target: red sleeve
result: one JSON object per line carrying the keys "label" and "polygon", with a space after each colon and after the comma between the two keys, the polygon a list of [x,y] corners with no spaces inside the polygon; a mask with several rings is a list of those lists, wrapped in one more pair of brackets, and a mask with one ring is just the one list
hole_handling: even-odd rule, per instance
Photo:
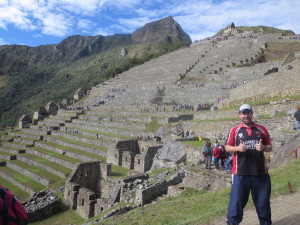
{"label": "red sleeve", "polygon": [[229,132],[227,143],[227,145],[234,146],[235,146],[235,139],[236,127],[233,127]]}

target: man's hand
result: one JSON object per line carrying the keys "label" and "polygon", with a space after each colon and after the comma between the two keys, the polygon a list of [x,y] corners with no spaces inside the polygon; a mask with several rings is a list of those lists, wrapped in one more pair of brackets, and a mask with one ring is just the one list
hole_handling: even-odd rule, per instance
{"label": "man's hand", "polygon": [[261,151],[265,150],[266,146],[265,148],[265,145],[262,144],[262,139],[260,139],[258,144],[255,145],[257,151]]}
{"label": "man's hand", "polygon": [[242,140],[240,140],[240,143],[237,147],[237,151],[241,152],[245,152],[247,149],[246,145],[244,144]]}

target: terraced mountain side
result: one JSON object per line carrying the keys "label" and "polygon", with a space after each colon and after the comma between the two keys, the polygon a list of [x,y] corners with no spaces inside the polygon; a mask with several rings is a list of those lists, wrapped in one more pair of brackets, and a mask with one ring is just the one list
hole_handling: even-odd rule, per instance
{"label": "terraced mountain side", "polygon": [[[11,131],[4,135],[0,148],[0,181],[14,191],[24,201],[30,194],[43,189],[57,189],[63,185],[67,178],[78,163],[100,161],[106,162],[108,153],[120,140],[143,139],[152,138],[157,128],[164,126],[168,129],[181,123],[184,130],[194,131],[195,135],[211,139],[220,138],[223,142],[230,127],[237,123],[237,105],[246,102],[254,103],[255,120],[267,126],[274,142],[274,151],[271,155],[271,160],[276,158],[276,154],[287,141],[295,135],[293,114],[295,106],[300,104],[299,97],[299,82],[296,78],[299,70],[299,58],[296,53],[292,61],[262,61],[267,40],[261,39],[241,39],[199,44],[163,56],[131,69],[93,88],[87,97],[68,109],[58,111],[57,115],[50,116],[29,127]],[[187,162],[194,163],[200,159],[199,149],[187,147]],[[112,172],[112,179],[126,176],[128,171],[135,172],[113,165]],[[159,105],[151,105],[151,100],[157,96],[158,88],[165,88]],[[213,107],[204,107],[197,111],[195,105],[213,104]],[[192,115],[192,119],[182,121],[182,115]],[[192,108],[186,109],[179,107],[191,104]],[[284,78],[284,83],[276,81]],[[83,106],[82,110],[72,110]],[[276,102],[272,97],[277,97]],[[170,136],[174,139],[179,137]]]}

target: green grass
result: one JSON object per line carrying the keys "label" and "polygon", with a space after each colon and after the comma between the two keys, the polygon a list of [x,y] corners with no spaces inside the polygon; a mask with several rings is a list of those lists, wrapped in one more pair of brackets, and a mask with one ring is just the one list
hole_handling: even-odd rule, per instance
{"label": "green grass", "polygon": [[0,178],[0,184],[5,187],[9,189],[17,198],[20,202],[25,202],[30,196],[30,194],[29,194],[20,188],[9,182],[1,177]]}
{"label": "green grass", "polygon": [[24,170],[28,170],[28,171],[37,175],[49,181],[49,188],[51,189],[55,189],[64,184],[64,179],[50,172],[39,167],[28,164],[22,161],[17,160],[13,160],[15,161],[10,162],[22,168],[24,168]]}
{"label": "green grass", "polygon": [[201,142],[198,140],[195,140],[191,141],[182,141],[182,143],[189,145],[190,145],[196,148],[203,147],[205,142],[206,141],[201,141]]}
{"label": "green grass", "polygon": [[154,176],[158,174],[162,173],[170,169],[166,168],[161,168],[159,169],[154,170],[148,175],[150,176]]}
{"label": "green grass", "polygon": [[66,206],[64,206],[61,212],[49,218],[44,220],[31,223],[29,224],[32,225],[65,225],[69,224],[76,225],[80,225],[84,223],[85,221],[85,219],[84,219],[77,214],[76,211],[68,209]]}
{"label": "green grass", "polygon": [[45,186],[34,180],[7,167],[1,167],[1,171],[5,172],[7,174],[15,180],[20,183],[32,189],[36,192],[41,190],[48,189]]}
{"label": "green grass", "polygon": [[[98,224],[107,224],[111,225],[115,224],[120,225],[136,224],[141,225],[148,225],[150,220],[152,224],[170,225],[181,224],[207,224],[212,220],[217,218],[224,217],[227,211],[229,200],[230,189],[227,188],[217,192],[209,192],[186,188],[179,196],[167,198],[161,201],[146,205],[147,206],[137,208],[125,214],[99,222]],[[271,181],[272,183],[272,198],[281,195],[289,194],[287,183],[291,182],[292,191],[300,189],[300,158],[277,168],[270,170]],[[87,221],[91,221],[99,218],[114,209],[123,206],[124,202],[115,206],[110,211],[105,211],[91,219],[85,220],[78,216],[75,211],[67,209],[66,208],[60,213],[55,216],[45,220],[34,223],[31,225],[75,224],[73,225],[82,224]],[[113,166],[113,170],[124,174],[124,168]],[[246,207],[251,207],[253,204],[250,198]],[[160,170],[155,172],[159,173],[164,171]]]}
{"label": "green grass", "polygon": [[44,158],[40,157],[27,153],[23,154],[23,156],[25,156],[27,158],[42,164],[54,169],[57,171],[61,172],[62,173],[66,175],[64,176],[68,176],[71,172],[72,170],[59,164],[48,160]]}
{"label": "green grass", "polygon": [[127,176],[129,171],[133,171],[131,170],[120,166],[112,165],[112,172],[111,176],[113,177],[120,178]]}
{"label": "green grass", "polygon": [[47,150],[41,148],[35,147],[29,147],[29,149],[33,149],[34,150],[45,154],[53,157],[56,158],[69,162],[75,165],[76,163],[80,163],[83,161],[73,158],[60,154]]}
{"label": "green grass", "polygon": [[[98,134],[96,133],[110,137],[115,137],[127,139],[133,138],[131,136],[127,136],[115,134],[98,131],[95,131],[91,130],[83,129],[75,127],[68,127],[71,128],[79,130],[88,132]],[[96,137],[93,139],[97,139]]]}
{"label": "green grass", "polygon": [[155,132],[158,128],[162,126],[163,125],[159,124],[156,117],[152,117],[152,118],[151,122],[146,125],[145,131],[148,132]]}
{"label": "green grass", "polygon": [[0,75],[0,87],[1,87],[5,86],[8,80],[8,76]]}
{"label": "green grass", "polygon": [[[153,224],[205,224],[214,219],[225,216],[229,200],[230,189],[228,188],[217,192],[207,192],[191,189],[187,189],[178,196],[166,199],[160,202],[155,203],[139,208],[133,210],[126,214],[118,216],[117,218],[104,220],[97,224],[135,224],[144,225],[149,224],[149,220]],[[292,190],[299,190],[300,186],[300,160],[298,159],[270,171],[270,173],[272,184],[272,197],[289,193],[287,186],[287,182],[291,182]],[[254,204],[250,200],[247,206],[248,208]]]}
{"label": "green grass", "polygon": [[[78,141],[65,138],[58,136],[53,135],[53,137],[55,137],[63,141],[73,144],[80,145],[78,146],[88,147],[96,149],[101,149],[99,150],[107,151],[107,148],[102,146],[92,145],[94,144],[89,144]],[[81,136],[84,138],[87,138],[83,136]]]}
{"label": "green grass", "polygon": [[57,144],[49,142],[43,141],[40,142],[43,143],[49,146],[63,150],[64,150],[80,155],[82,155],[96,159],[101,160],[105,162],[106,162],[106,158],[102,156],[90,153],[90,152],[80,150],[65,146],[64,146]]}
{"label": "green grass", "polygon": [[[292,95],[276,97],[260,100],[258,100],[254,102],[250,101],[242,103],[244,104],[248,104],[254,107],[256,106],[260,106],[267,105],[272,101],[282,100],[283,99],[300,100],[300,94],[298,95]],[[227,110],[236,109],[237,113],[240,106],[240,104],[236,105],[232,105],[228,107],[220,109],[218,110]]]}
{"label": "green grass", "polygon": [[6,156],[10,156],[18,154],[16,153],[17,154],[8,153],[10,152],[1,151],[0,149],[0,155]]}

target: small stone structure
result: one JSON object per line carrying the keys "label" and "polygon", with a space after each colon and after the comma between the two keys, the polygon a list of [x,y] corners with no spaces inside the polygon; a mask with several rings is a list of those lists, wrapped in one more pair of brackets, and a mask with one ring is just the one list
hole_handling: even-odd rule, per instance
{"label": "small stone structure", "polygon": [[24,114],[20,117],[19,122],[19,128],[21,129],[26,125],[31,123],[32,121],[30,117],[26,114]]}
{"label": "small stone structure", "polygon": [[149,171],[153,163],[153,159],[158,150],[163,147],[162,142],[151,141],[137,140],[123,140],[117,142],[115,149],[108,150],[108,156],[107,161],[116,165],[120,166],[140,172],[144,172]]}
{"label": "small stone structure", "polygon": [[56,104],[52,101],[50,101],[45,107],[48,112],[49,115],[51,115],[57,112],[58,110],[58,105]]}
{"label": "small stone structure", "polygon": [[33,121],[36,121],[44,119],[44,118],[49,116],[48,112],[46,108],[47,107],[39,107],[39,109],[38,110],[34,112],[33,119]]}
{"label": "small stone structure", "polygon": [[236,28],[235,27],[235,26],[233,22],[229,24],[224,28],[224,33],[227,33]]}
{"label": "small stone structure", "polygon": [[74,98],[75,100],[79,100],[86,95],[85,91],[81,88],[78,88],[74,94]]}
{"label": "small stone structure", "polygon": [[94,216],[96,211],[103,211],[97,209],[100,207],[104,207],[100,204],[97,204],[97,199],[101,198],[101,189],[107,179],[111,174],[111,164],[102,163],[100,160],[95,162],[89,162],[78,164],[74,170],[67,180],[65,185],[64,196],[65,203],[70,206],[71,209],[77,210],[78,214],[84,218],[90,218]]}
{"label": "small stone structure", "polygon": [[27,213],[28,217],[30,223],[48,218],[54,215],[61,210],[62,206],[60,200],[57,196],[52,193],[54,192],[44,190],[44,191],[37,192],[32,195],[28,201],[27,201],[23,204]]}

